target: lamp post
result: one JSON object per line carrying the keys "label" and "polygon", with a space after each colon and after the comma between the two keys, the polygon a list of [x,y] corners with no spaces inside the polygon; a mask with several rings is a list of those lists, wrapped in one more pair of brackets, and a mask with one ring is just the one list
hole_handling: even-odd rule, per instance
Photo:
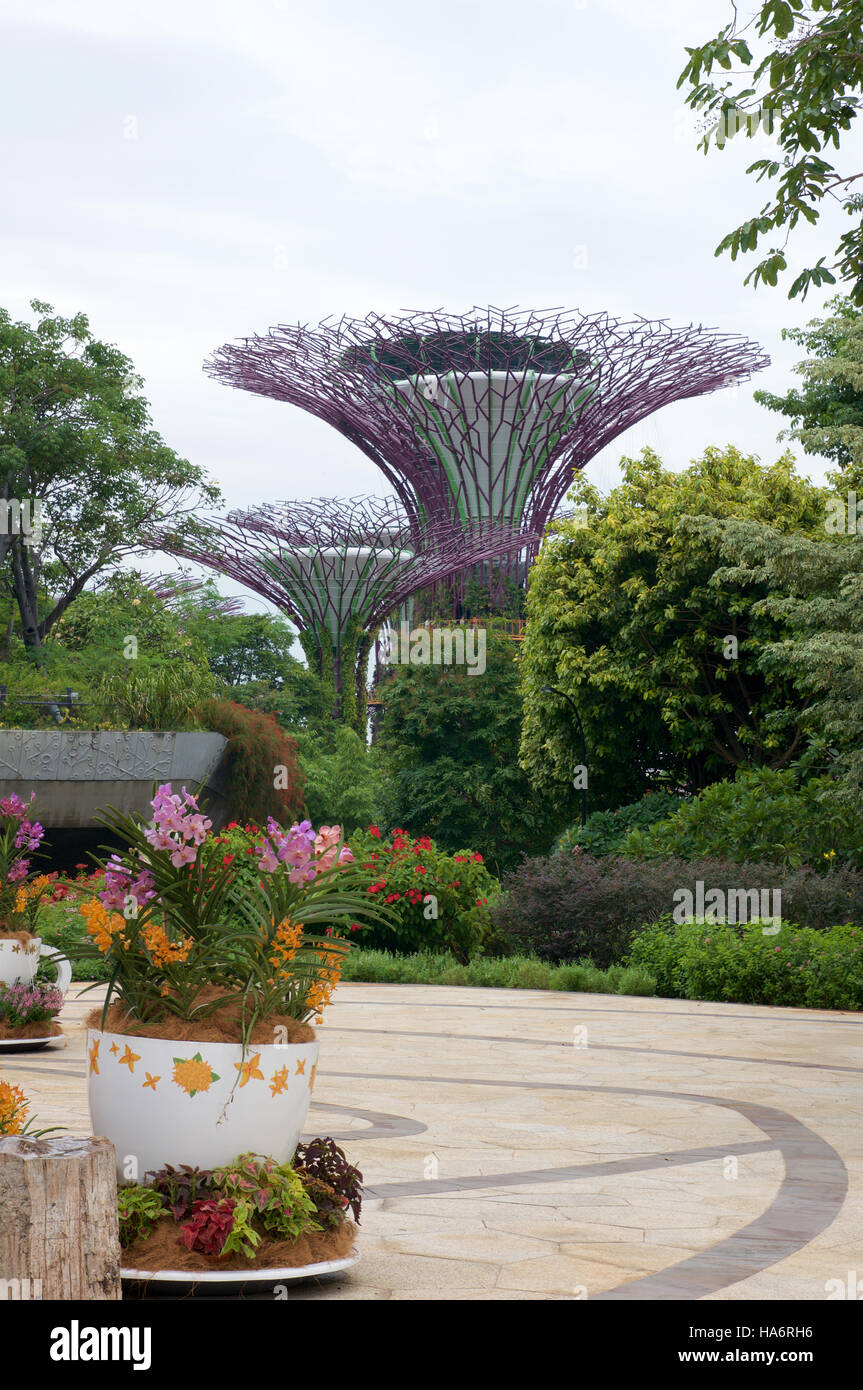
{"label": "lamp post", "polygon": [[[547,685],[541,687],[541,693],[549,693],[557,695],[566,700],[572,709],[580,737],[581,751],[581,765],[586,771],[586,749],[584,733],[581,719],[574,701],[567,693],[555,687]],[[586,786],[582,785],[581,790],[581,825],[583,829],[586,822]]]}

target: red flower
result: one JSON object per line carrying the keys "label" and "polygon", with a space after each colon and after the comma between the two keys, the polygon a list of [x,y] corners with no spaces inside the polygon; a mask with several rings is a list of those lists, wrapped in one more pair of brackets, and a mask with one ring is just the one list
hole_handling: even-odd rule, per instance
{"label": "red flower", "polygon": [[427,869],[421,865],[416,865],[414,869],[414,873],[425,874]]}
{"label": "red flower", "polygon": [[474,862],[483,863],[483,856],[477,852],[472,855],[471,857]]}
{"label": "red flower", "polygon": [[368,833],[376,838],[381,839],[381,832],[378,826],[368,826]]}
{"label": "red flower", "polygon": [[234,854],[226,854],[223,858],[223,865],[228,866],[233,862],[234,858]]}

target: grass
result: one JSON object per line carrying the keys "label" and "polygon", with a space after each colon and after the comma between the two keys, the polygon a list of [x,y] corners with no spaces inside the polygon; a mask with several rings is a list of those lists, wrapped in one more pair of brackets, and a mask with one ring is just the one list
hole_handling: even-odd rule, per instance
{"label": "grass", "polygon": [[355,949],[348,955],[341,977],[350,982],[424,984],[564,991],[632,995],[655,995],[655,979],[643,968],[616,965],[602,971],[588,962],[557,965],[547,964],[533,957],[479,958],[462,965],[452,955],[425,953],[402,956],[379,950]]}

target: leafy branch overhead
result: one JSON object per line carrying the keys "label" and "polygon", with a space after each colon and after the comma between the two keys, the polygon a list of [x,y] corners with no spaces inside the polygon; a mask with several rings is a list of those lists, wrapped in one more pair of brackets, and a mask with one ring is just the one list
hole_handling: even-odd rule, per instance
{"label": "leafy branch overhead", "polygon": [[[688,87],[687,104],[707,122],[698,146],[706,152],[724,148],[737,136],[769,138],[771,151],[748,165],[747,173],[772,191],[758,213],[724,236],[715,255],[761,252],[761,258],[744,283],[775,285],[788,267],[788,241],[801,220],[817,225],[827,195],[850,216],[854,225],[839,238],[830,263],[825,255],[803,268],[790,285],[789,297],[805,297],[810,288],[845,281],[854,304],[863,305],[863,197],[855,186],[863,176],[863,170],[841,168],[828,157],[857,118],[863,86],[863,0],[765,0],[753,16],[743,17],[732,3],[733,17],[710,42],[686,50],[689,58],[678,80],[678,88]],[[764,250],[764,239],[778,232],[782,240]]]}
{"label": "leafy branch overhead", "polygon": [[0,487],[3,499],[42,504],[42,535],[4,534],[0,539],[0,564],[11,564],[11,585],[21,616],[25,645],[38,649],[60,617],[94,577],[122,556],[152,548],[152,537],[169,522],[175,531],[195,532],[195,511],[203,502],[218,503],[220,493],[200,468],[174,453],[152,427],[149,406],[141,391],[143,384],[129,358],[112,345],[96,340],[83,313],[68,319],[55,314],[51,306],[34,299],[35,325],[15,321],[0,308]]}

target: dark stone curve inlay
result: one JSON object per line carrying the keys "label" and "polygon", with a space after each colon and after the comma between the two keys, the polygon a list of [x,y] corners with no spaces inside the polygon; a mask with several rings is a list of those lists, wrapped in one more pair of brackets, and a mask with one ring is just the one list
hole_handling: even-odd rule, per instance
{"label": "dark stone curve inlay", "polygon": [[[313,1099],[310,1108],[342,1113],[362,1118],[369,1122],[369,1127],[361,1131],[350,1130],[327,1136],[337,1140],[366,1140],[372,1138],[391,1138],[404,1137],[426,1132],[428,1127],[422,1123],[403,1116],[317,1101]],[[317,1130],[309,1133],[316,1137]]]}
{"label": "dark stone curve inlay", "polygon": [[[727,1238],[657,1273],[646,1275],[593,1296],[598,1300],[698,1300],[752,1276],[796,1253],[831,1225],[841,1209],[848,1191],[848,1175],[843,1160],[833,1146],[793,1116],[774,1107],[693,1093],[610,1086],[592,1086],[561,1082],[532,1082],[372,1073],[328,1072],[329,1076],[383,1081],[426,1082],[512,1089],[551,1090],[689,1101],[735,1111],[757,1128],[772,1142],[765,1147],[780,1151],[786,1170],[776,1197],[760,1216]],[[513,1175],[488,1175],[484,1178],[461,1179],[472,1187],[514,1184]],[[434,1195],[442,1180],[428,1180],[415,1195]],[[376,1190],[376,1196],[398,1195],[383,1185]],[[735,1146],[727,1146],[724,1153],[733,1155]]]}
{"label": "dark stone curve inlay", "polygon": [[[649,1046],[592,1043],[582,1049],[573,1049],[583,1053],[598,1051],[632,1052],[650,1055],[680,1057],[710,1061],[721,1061],[780,1067],[823,1070],[863,1074],[863,1067],[845,1065],[785,1060],[771,1057],[761,1058],[666,1049]],[[337,1025],[330,1025],[333,1031],[393,1036],[433,1038],[459,1042],[476,1040],[550,1047],[572,1048],[572,1044],[561,1040],[528,1038],[521,1036],[441,1033],[432,1031],[354,1028]]]}

